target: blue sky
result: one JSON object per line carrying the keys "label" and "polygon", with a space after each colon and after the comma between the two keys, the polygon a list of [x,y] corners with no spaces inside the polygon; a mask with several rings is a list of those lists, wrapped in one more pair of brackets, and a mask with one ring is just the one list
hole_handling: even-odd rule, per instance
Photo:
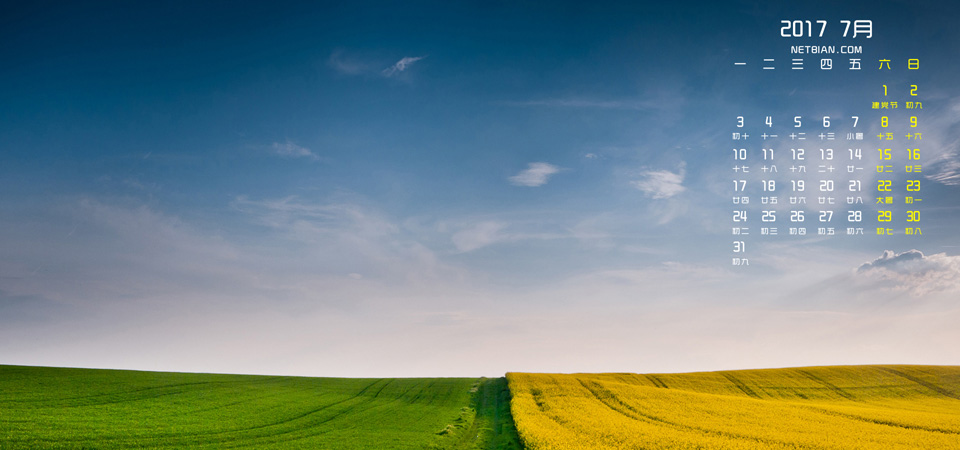
{"label": "blue sky", "polygon": [[[161,5],[98,3],[11,7],[0,19],[0,282],[0,363],[169,370],[343,376],[499,375],[505,371],[679,371],[823,364],[890,363],[958,364],[960,253],[956,226],[960,175],[960,88],[956,83],[959,10],[932,2],[809,3],[794,7],[747,2],[483,4],[351,2],[347,4],[184,2]],[[874,158],[880,112],[869,110],[882,84],[922,87],[923,236],[749,237],[751,267],[731,267],[731,133],[740,114],[759,132],[766,114],[785,132],[793,115],[802,115],[811,134],[822,115],[831,115],[836,132],[853,130],[849,116],[859,114],[866,158]],[[863,45],[863,71],[787,71],[790,44]],[[780,38],[782,20],[828,20],[825,38]],[[873,38],[842,39],[842,20],[872,19]],[[761,59],[772,56],[783,65],[774,71],[759,70]],[[875,70],[880,57],[896,61],[890,73]],[[906,58],[921,58],[921,71],[904,70]],[[865,173],[857,179],[872,189],[878,174]],[[865,215],[875,227],[876,205],[867,204]],[[892,130],[905,133],[904,110]],[[901,195],[906,175],[895,175]]]}

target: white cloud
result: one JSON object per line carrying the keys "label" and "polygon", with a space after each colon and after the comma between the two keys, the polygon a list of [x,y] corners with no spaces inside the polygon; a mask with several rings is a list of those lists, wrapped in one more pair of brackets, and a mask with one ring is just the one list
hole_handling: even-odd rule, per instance
{"label": "white cloud", "polygon": [[528,168],[515,175],[508,178],[512,184],[520,186],[535,187],[541,186],[547,183],[550,176],[561,171],[560,167],[544,162],[534,162],[528,164]]}
{"label": "white cloud", "polygon": [[415,63],[427,57],[425,56],[421,56],[417,57],[405,57],[398,61],[392,66],[385,69],[381,72],[383,76],[387,77],[391,77],[397,74],[406,70]]}
{"label": "white cloud", "polygon": [[487,246],[502,240],[506,237],[501,233],[506,225],[500,222],[486,221],[478,224],[471,228],[462,230],[454,234],[451,239],[453,243],[460,252],[467,252]]}
{"label": "white cloud", "polygon": [[588,153],[584,155],[585,158],[590,159],[597,159],[598,157],[598,155],[594,153]]}
{"label": "white cloud", "polygon": [[920,250],[913,249],[900,253],[896,253],[891,250],[885,250],[881,256],[870,262],[864,263],[858,268],[858,272],[865,272],[873,269],[888,268],[900,271],[907,266],[915,265],[913,263],[924,260],[924,255]]}
{"label": "white cloud", "polygon": [[960,291],[960,256],[949,256],[944,253],[925,255],[920,251],[914,249],[899,253],[887,250],[879,257],[858,267],[856,274],[882,283],[887,287],[903,291],[908,291],[915,295],[921,295],[937,292],[947,292]]}
{"label": "white cloud", "polygon": [[650,170],[644,172],[640,174],[641,179],[630,182],[632,185],[643,192],[648,197],[655,199],[665,199],[673,197],[685,191],[685,187],[682,184],[685,177],[685,165],[682,162],[677,172],[673,172],[666,170],[660,170],[656,171]]}
{"label": "white cloud", "polygon": [[309,149],[298,145],[288,140],[284,143],[274,142],[272,146],[274,153],[280,156],[288,158],[306,158],[316,160],[320,158]]}

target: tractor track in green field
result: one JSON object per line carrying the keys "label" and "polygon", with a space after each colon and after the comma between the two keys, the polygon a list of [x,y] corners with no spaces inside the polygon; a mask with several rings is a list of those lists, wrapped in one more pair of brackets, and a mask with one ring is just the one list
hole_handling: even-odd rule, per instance
{"label": "tractor track in green field", "polygon": [[358,399],[362,398],[366,390],[382,380],[376,380],[365,388],[351,397],[331,403],[326,404],[294,416],[278,421],[260,425],[215,433],[204,433],[199,435],[223,434],[229,432],[242,432],[281,426],[306,418],[342,404]]}
{"label": "tractor track in green field", "polygon": [[[331,403],[291,418],[282,421],[246,428],[224,431],[212,434],[182,436],[185,441],[191,437],[208,437],[230,433],[241,434],[227,441],[219,440],[215,442],[204,443],[203,445],[219,444],[228,447],[246,447],[258,445],[298,441],[315,437],[335,431],[323,426],[329,423],[344,417],[356,416],[360,413],[377,408],[389,408],[391,404],[403,401],[410,393],[417,392],[407,401],[415,402],[423,398],[425,392],[430,385],[414,385],[406,389],[401,393],[385,402],[374,402],[395,379],[378,379],[358,392],[350,398]],[[266,430],[270,428],[286,426],[332,408],[356,400],[361,401],[318,421],[310,421],[292,428],[280,429],[265,435],[242,436],[242,434],[255,430]],[[386,381],[371,395],[366,395],[373,387],[382,381]],[[336,431],[341,431],[350,427],[338,427]],[[289,438],[283,439],[284,435]]]}
{"label": "tractor track in green field", "polygon": [[322,378],[172,373],[14,366],[0,366],[0,449],[90,448],[111,449],[144,448],[322,448],[367,449],[449,448],[452,441],[436,434],[447,418],[456,417],[471,401],[470,387],[477,379],[459,378],[383,379]]}
{"label": "tractor track in green field", "polygon": [[[283,442],[306,439],[328,433],[333,430],[325,428],[324,425],[346,416],[356,415],[362,412],[377,408],[389,408],[391,404],[399,402],[412,392],[417,391],[409,401],[415,402],[423,397],[423,391],[430,386],[414,385],[385,402],[376,402],[386,388],[397,380],[391,379],[377,379],[349,398],[326,404],[317,408],[283,420],[255,426],[205,433],[192,433],[184,435],[172,436],[188,442],[192,438],[209,438],[220,435],[240,434],[228,441],[217,440],[203,444],[224,444],[230,446],[249,446],[259,444]],[[331,409],[360,399],[360,401],[330,416],[318,420],[296,425],[294,428],[288,428],[297,422]],[[259,430],[266,430],[277,427],[287,427],[261,435],[243,436],[243,434]],[[380,382],[385,382],[371,395],[366,394]],[[290,439],[277,439],[278,437],[296,435]],[[347,427],[339,427],[341,431]]]}
{"label": "tractor track in green field", "polygon": [[478,382],[471,404],[475,412],[474,419],[451,446],[442,448],[453,450],[522,450],[524,446],[520,442],[510,410],[510,396],[505,378],[488,379],[483,377]]}
{"label": "tractor track in green field", "polygon": [[211,411],[224,410],[239,405],[248,404],[254,401],[259,400],[278,397],[284,395],[283,393],[269,393],[267,394],[254,396],[244,399],[221,404],[207,408],[199,408],[192,411],[195,413],[199,413]]}
{"label": "tractor track in green field", "polygon": [[[478,439],[479,441],[481,430],[481,421],[479,417],[475,416],[471,422],[470,427],[465,430],[455,445],[453,450],[468,450],[476,448]],[[481,411],[485,411],[496,407],[490,404],[486,379],[478,382],[478,386],[473,403],[478,416]],[[494,423],[497,423],[497,416],[494,412]]]}
{"label": "tractor track in green field", "polygon": [[[230,442],[231,447],[235,442],[240,448],[260,443],[269,443],[276,442],[273,438],[283,435],[296,433],[300,431],[305,431],[302,435],[296,437],[292,440],[302,440],[328,433],[330,430],[318,431],[316,428],[346,415],[351,415],[376,408],[387,407],[392,403],[399,402],[414,390],[418,391],[409,401],[421,400],[431,384],[425,385],[415,385],[407,389],[401,394],[391,399],[386,403],[375,404],[363,409],[360,404],[339,412],[333,416],[313,424],[306,430],[290,430],[265,436],[251,438],[250,442],[238,441]],[[387,386],[396,380],[389,379],[364,405],[369,403],[380,395]],[[486,450],[470,445],[463,446],[465,441],[461,439],[455,448],[465,450],[469,449]],[[478,421],[474,420],[470,428],[476,430]],[[360,397],[360,394],[352,398],[338,403],[340,403]],[[463,439],[469,437],[469,433],[462,435]],[[372,385],[364,389],[365,392]]]}
{"label": "tractor track in green field", "polygon": [[[357,412],[354,408],[348,408],[328,418],[314,422],[310,422],[301,426],[279,430],[260,435],[242,436],[246,433],[291,425],[295,422],[345,403],[363,397],[356,395],[349,398],[328,404],[292,417],[279,421],[247,427],[204,432],[172,433],[157,433],[152,436],[153,439],[164,440],[177,445],[193,444],[198,445],[229,445],[236,444],[240,446],[248,446],[264,440],[270,440],[277,443],[276,437],[301,432],[323,425],[347,414]],[[128,444],[140,440],[140,438],[124,436],[98,436],[99,441],[110,441],[117,444]],[[82,437],[72,438],[59,437],[55,439],[43,439],[52,443],[61,442],[84,442],[90,439]],[[295,439],[302,439],[326,433],[327,430],[315,433],[308,433]],[[226,439],[218,439],[218,437],[226,436]],[[375,405],[365,409],[372,409]]]}
{"label": "tractor track in green field", "polygon": [[[348,398],[323,405],[294,416],[278,421],[248,427],[236,428],[205,432],[156,434],[156,437],[181,441],[192,441],[192,438],[214,437],[214,436],[249,432],[262,429],[287,425],[345,403],[362,398],[369,389],[385,379],[376,379],[358,392]],[[255,439],[292,433],[299,430],[291,430],[259,436],[255,436],[241,439]],[[132,438],[121,436],[105,436],[100,439],[122,442]],[[315,423],[316,426],[330,421],[352,410],[348,409],[325,420]],[[387,380],[383,387],[371,399],[375,398],[392,380]],[[203,384],[201,383],[189,383],[193,384]],[[218,443],[223,441],[217,439]]]}
{"label": "tractor track in green field", "polygon": [[[82,396],[68,397],[49,399],[10,399],[0,400],[0,404],[7,403],[35,403],[68,402],[74,400],[82,400],[95,399],[107,397],[124,396],[134,394],[167,390],[174,388],[190,386],[219,384],[222,382],[194,382],[192,383],[183,383],[129,390]],[[73,407],[96,406],[108,404],[119,403],[125,401],[133,401],[156,398],[159,395],[153,395],[140,398],[128,399],[96,403],[60,404],[57,406],[64,407]],[[181,392],[182,391],[178,391],[173,394]]]}
{"label": "tractor track in green field", "polygon": [[[228,386],[239,383],[235,381],[204,381],[200,382],[177,383],[136,389],[116,391],[90,395],[67,397],[61,397],[50,399],[0,399],[0,405],[7,404],[38,404],[42,403],[46,406],[55,406],[65,408],[77,408],[101,406],[118,404],[141,401],[149,401],[165,396],[182,394],[186,392],[181,388],[201,386]],[[281,377],[268,377],[269,379],[260,380],[244,384],[267,384],[283,378]],[[85,400],[102,399],[112,397],[122,397],[109,401],[100,401],[82,402]],[[132,396],[134,394],[146,394],[161,391],[166,391],[171,389],[179,389],[172,392],[163,392],[156,394]]]}
{"label": "tractor track in green field", "polygon": [[[335,407],[354,400],[361,399],[368,390],[375,385],[384,379],[377,379],[350,397],[345,399],[323,405],[292,417],[289,417],[279,421],[248,427],[217,431],[216,432],[194,433],[178,436],[201,437],[208,437],[232,433],[243,433],[288,425],[296,421],[301,420]],[[321,425],[335,419],[352,410],[352,407],[329,418],[315,423],[314,425]],[[292,433],[299,430],[288,430],[252,438],[277,436]],[[372,397],[375,398],[393,380],[387,380],[383,387]]]}
{"label": "tractor track in green field", "polygon": [[[346,415],[354,414],[382,406],[376,404],[366,408],[360,408],[359,405],[345,409],[329,417],[316,422],[311,422],[308,427],[301,428],[287,429],[266,435],[240,438],[232,440],[229,445],[238,444],[235,446],[248,446],[256,444],[283,442],[287,442],[297,440],[301,440],[326,434],[332,431],[328,429],[318,429],[318,428]],[[277,423],[269,426],[280,426],[289,424],[292,421],[285,421],[282,423]],[[293,435],[298,434],[291,439],[276,439],[277,437]],[[265,429],[268,427],[259,427],[255,428],[239,430],[238,432],[242,432],[249,431],[253,429]],[[364,403],[370,403],[372,399]]]}

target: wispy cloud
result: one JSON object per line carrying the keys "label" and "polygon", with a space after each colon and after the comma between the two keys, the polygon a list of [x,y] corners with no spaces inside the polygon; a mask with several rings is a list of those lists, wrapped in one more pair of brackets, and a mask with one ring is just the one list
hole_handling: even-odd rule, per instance
{"label": "wispy cloud", "polygon": [[942,99],[943,106],[936,110],[935,114],[925,122],[930,132],[925,133],[924,140],[928,143],[924,145],[923,156],[928,162],[924,163],[923,171],[926,178],[932,181],[947,185],[956,186],[960,185],[960,97],[954,97],[949,99]]}
{"label": "wispy cloud", "polygon": [[382,75],[386,77],[392,77],[406,70],[415,63],[427,57],[425,56],[419,56],[417,57],[404,57],[391,66],[381,72]]}
{"label": "wispy cloud", "polygon": [[461,252],[469,252],[495,243],[504,240],[503,230],[506,225],[500,222],[488,221],[474,225],[476,226],[459,231],[452,236],[451,239],[456,248]]}
{"label": "wispy cloud", "polygon": [[534,162],[528,164],[528,168],[509,178],[511,183],[518,186],[537,187],[546,184],[551,176],[561,171],[560,167],[544,162]]}
{"label": "wispy cloud", "polygon": [[345,75],[361,75],[370,71],[370,66],[369,64],[355,58],[347,56],[342,50],[337,50],[332,53],[328,59],[327,64],[332,68],[338,72]]}
{"label": "wispy cloud", "polygon": [[314,160],[318,160],[320,158],[309,149],[296,144],[288,140],[284,143],[274,142],[272,146],[274,153],[282,157],[291,158],[306,158]]}
{"label": "wispy cloud", "polygon": [[685,191],[683,184],[685,176],[685,164],[682,162],[677,172],[673,172],[666,170],[649,170],[645,171],[640,174],[641,179],[630,182],[632,185],[643,192],[648,197],[655,199],[665,199],[673,197]]}
{"label": "wispy cloud", "polygon": [[567,108],[617,109],[626,110],[646,110],[655,108],[658,106],[656,102],[651,101],[629,100],[603,100],[584,98],[552,98],[550,99],[544,99],[517,101],[504,101],[499,103],[503,105],[519,107],[542,107]]}
{"label": "wispy cloud", "polygon": [[304,200],[294,196],[276,199],[253,200],[241,195],[233,201],[232,205],[238,210],[248,214],[262,224],[281,231],[303,242],[316,242],[319,236],[340,236],[346,232],[352,235],[363,235],[366,239],[396,234],[399,230],[396,225],[379,215],[355,204],[347,203],[317,203]]}
{"label": "wispy cloud", "polygon": [[393,282],[457,277],[456,271],[439,261],[436,255],[414,235],[374,207],[364,204],[358,199],[346,196],[338,201],[319,202],[294,196],[270,199],[256,200],[241,196],[231,203],[235,209],[246,214],[251,222],[269,228],[264,238],[283,246],[290,246],[285,250],[288,260],[299,256],[312,273],[359,273],[366,279],[377,279]]}
{"label": "wispy cloud", "polygon": [[382,70],[385,61],[375,57],[367,57],[352,55],[342,50],[335,50],[330,56],[327,61],[327,65],[342,75],[369,77],[375,77],[379,76],[387,78],[397,77],[404,72],[410,69],[412,65],[426,58],[428,56],[410,56],[404,57]]}
{"label": "wispy cloud", "polygon": [[595,236],[583,236],[583,232],[579,230],[561,229],[554,227],[546,229],[540,224],[533,222],[514,222],[499,220],[486,220],[478,223],[472,222],[463,226],[451,236],[451,241],[459,252],[464,253],[497,244],[548,240],[579,238],[588,239]]}
{"label": "wispy cloud", "polygon": [[[12,272],[3,266],[5,274],[23,274],[19,280],[0,280],[0,293],[42,297],[73,304],[117,305],[132,298],[151,298],[164,295],[181,296],[188,292],[203,292],[212,296],[228,292],[249,274],[240,265],[241,251],[215,233],[207,233],[171,215],[164,214],[144,205],[117,205],[83,197],[77,202],[58,206],[49,212],[61,222],[68,224],[65,231],[52,232],[47,227],[27,226],[18,231],[6,230],[25,242],[42,242],[31,246],[3,245],[0,250],[8,261],[23,266],[22,270]],[[222,288],[214,293],[208,288],[219,283]]]}
{"label": "wispy cloud", "polygon": [[[960,185],[960,151],[947,151],[939,157],[928,164],[930,173],[927,177],[928,179],[947,185],[955,186]],[[960,141],[954,145],[960,148]]]}

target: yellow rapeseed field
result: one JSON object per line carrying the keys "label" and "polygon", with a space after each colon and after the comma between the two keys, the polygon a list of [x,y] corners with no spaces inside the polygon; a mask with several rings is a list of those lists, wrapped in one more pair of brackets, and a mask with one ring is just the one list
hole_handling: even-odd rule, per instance
{"label": "yellow rapeseed field", "polygon": [[960,449],[960,366],[837,366],[676,374],[545,374],[509,373],[507,377],[512,395],[511,407],[519,435],[529,450],[625,449]]}

